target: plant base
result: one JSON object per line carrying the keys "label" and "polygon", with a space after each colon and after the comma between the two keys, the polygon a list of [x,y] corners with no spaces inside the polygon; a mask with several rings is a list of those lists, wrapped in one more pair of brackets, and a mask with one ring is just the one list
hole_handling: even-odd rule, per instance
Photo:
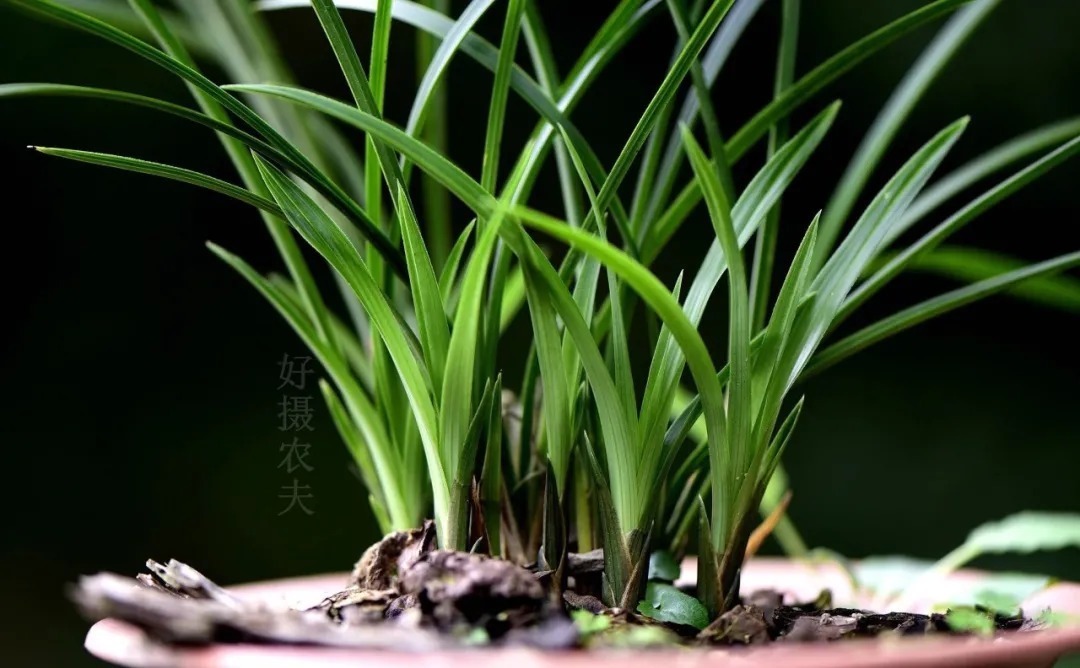
{"label": "plant base", "polygon": [[[993,638],[936,634],[926,636],[822,643],[778,642],[753,647],[707,648],[690,652],[681,647],[631,653],[615,649],[593,651],[545,650],[522,647],[461,649],[461,637],[438,641],[438,634],[411,633],[399,635],[387,628],[373,628],[371,638],[360,638],[354,647],[256,644],[222,636],[199,646],[180,644],[116,619],[105,619],[92,626],[85,645],[97,657],[125,666],[308,668],[340,666],[391,667],[414,661],[443,666],[542,668],[604,668],[604,664],[650,668],[667,653],[682,664],[705,667],[786,665],[798,668],[861,666],[936,666],[965,665],[1046,667],[1065,653],[1080,650],[1080,626],[998,634]],[[812,600],[823,590],[831,590],[836,601],[855,607],[870,607],[874,601],[853,591],[847,577],[835,566],[810,564],[778,559],[756,559],[749,563],[743,575],[743,591],[772,589],[783,593],[788,600]],[[328,575],[247,585],[211,593],[212,597],[265,611],[263,622],[278,635],[290,633],[289,624],[282,622],[282,610],[326,606],[349,580],[345,575]],[[1080,584],[1058,583],[1024,602],[1024,611],[1036,612],[1048,608],[1067,614],[1080,614]],[[950,583],[976,584],[985,574],[965,570],[950,576]],[[695,575],[693,561],[683,568],[684,576],[692,581]],[[342,636],[326,638],[328,645],[342,644]],[[130,610],[116,609],[114,615],[131,618]],[[298,642],[311,644],[312,638],[297,637]],[[190,606],[206,603],[188,599]]]}

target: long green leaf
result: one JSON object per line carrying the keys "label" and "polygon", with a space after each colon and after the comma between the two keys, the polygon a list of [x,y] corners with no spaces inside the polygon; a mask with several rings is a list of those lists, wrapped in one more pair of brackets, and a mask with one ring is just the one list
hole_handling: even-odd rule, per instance
{"label": "long green leaf", "polygon": [[[123,91],[75,85],[50,83],[10,83],[0,85],[0,97],[36,97],[41,96],[82,97],[130,104],[162,112],[197,123],[238,140],[246,146],[270,158],[285,162],[289,159],[279,150],[233,125],[180,105],[167,101]],[[293,167],[299,171],[298,163],[289,163]]]}
{"label": "long green leaf", "polygon": [[630,572],[632,568],[632,560],[625,535],[620,522],[616,504],[611,493],[616,489],[605,476],[589,438],[585,434],[583,447],[587,466],[596,495],[603,546],[604,569],[601,575],[602,581],[602,597],[607,605],[617,605],[630,585]]}
{"label": "long green leaf", "polygon": [[231,85],[228,89],[276,96],[311,108],[378,136],[396,150],[409,155],[410,159],[445,186],[478,214],[489,215],[494,211],[496,204],[495,198],[458,167],[420,141],[388,123],[353,107],[312,92],[292,87],[272,85]]}
{"label": "long green leaf", "polygon": [[750,321],[747,279],[738,237],[733,224],[731,210],[718,175],[688,129],[683,127],[683,137],[690,162],[698,181],[702,186],[714,230],[727,260],[729,280],[729,325],[728,364],[730,368],[727,398],[727,432],[722,449],[710,448],[710,458],[713,480],[712,542],[715,548],[720,552],[735,518],[728,514],[734,509],[733,494],[740,479],[747,475],[747,467],[753,455],[751,410]]}
{"label": "long green leaf", "polygon": [[[469,423],[475,411],[474,402],[476,387],[477,356],[485,281],[498,232],[500,214],[497,213],[480,234],[476,247],[469,259],[461,285],[461,293],[453,323],[441,396],[439,432],[442,442],[442,456],[450,471],[458,470],[462,449],[466,443]],[[460,534],[446,534],[451,537],[457,535],[464,539]],[[458,527],[457,532],[466,527]]]}
{"label": "long green leaf", "polygon": [[626,531],[631,531],[642,523],[648,502],[636,489],[632,454],[634,430],[627,420],[628,414],[591,332],[573,298],[556,272],[530,237],[519,229],[517,234],[510,234],[504,237],[521,261],[527,288],[539,285],[562,320],[567,333],[575,343],[593,395],[603,437],[610,480],[613,507]]}
{"label": "long green leaf", "polygon": [[[966,124],[966,119],[962,119],[940,133],[917,152],[896,174],[868,207],[848,237],[817,276],[808,290],[820,297],[804,302],[801,319],[796,317],[792,335],[784,349],[783,358],[777,361],[767,394],[772,408],[763,408],[764,414],[773,414],[794,382],[819,371],[855,351],[850,346],[866,347],[860,342],[864,336],[884,337],[894,332],[893,327],[906,327],[978,298],[981,290],[988,289],[986,294],[1006,289],[1019,280],[1037,277],[1040,272],[1033,267],[1021,278],[1000,276],[949,294],[908,310],[873,327],[873,331],[862,332],[859,339],[848,340],[842,349],[838,343],[813,358],[813,370],[806,366],[836,314],[850,287],[873,258],[890,230],[939,164]],[[687,408],[676,423],[684,424],[696,417],[700,409],[695,400]],[[1042,264],[1046,274],[1064,268]],[[1050,262],[1068,264],[1069,255]],[[830,353],[824,364],[820,360],[826,351]]]}
{"label": "long green leaf", "polygon": [[[732,209],[733,222],[741,244],[746,243],[778,199],[805,164],[830,127],[840,106],[835,103],[820,114],[779,150],[750,182]],[[643,443],[655,443],[664,432],[671,401],[684,365],[684,359],[676,341],[664,331],[658,341],[642,403]],[[718,241],[713,241],[694,279],[682,309],[695,325],[700,321],[713,290],[727,269],[726,258]],[[672,452],[665,447],[664,451],[646,451],[647,460],[643,470],[651,470],[660,456]],[[657,245],[646,248],[646,256],[650,257]]]}
{"label": "long green leaf", "polygon": [[[328,318],[330,326],[334,334],[333,338],[342,349],[342,354],[352,368],[359,380],[362,387],[369,391],[374,387],[373,372],[368,354],[361,343],[357,333],[350,330],[348,325],[332,313],[328,313]],[[302,304],[302,300],[298,292],[289,279],[279,274],[270,274],[268,278],[275,287],[292,300],[299,308]]]}
{"label": "long green leaf", "polygon": [[[238,88],[277,95],[307,105],[378,135],[397,150],[403,152],[421,168],[431,174],[479,214],[490,215],[498,206],[493,197],[460,169],[412,137],[382,121],[349,106],[303,90],[274,86],[243,86]],[[564,296],[572,301],[561,281],[537,247],[524,247],[518,242],[514,250],[521,258],[523,253],[540,269],[539,276],[556,295],[555,306],[583,355],[595,351],[595,344],[588,329],[576,308],[561,300]],[[611,447],[620,448],[631,442],[630,431],[622,419],[612,420],[612,411],[624,414],[617,401],[611,403],[606,397],[608,392],[597,388],[610,386],[614,393],[610,377],[602,378],[607,375],[602,360],[597,351],[594,359],[590,358],[593,368],[586,364],[586,369],[597,398],[606,434],[613,434],[605,442],[616,443]],[[640,505],[642,501],[624,500],[624,504]],[[622,486],[628,493],[632,485],[628,483]]]}
{"label": "long green leaf", "polygon": [[[699,113],[702,118],[709,154],[713,156],[713,160],[725,191],[725,195],[729,201],[734,201],[737,196],[716,112],[711,100],[711,91],[702,64],[695,61],[691,66],[691,86],[698,100]],[[688,42],[690,35],[690,18],[684,0],[668,0],[667,4],[681,44]]]}
{"label": "long green leaf", "polygon": [[[769,213],[764,223],[759,229],[756,239],[750,293],[752,330],[757,331],[762,327],[767,316],[780,220],[780,203],[778,202]],[[781,30],[774,81],[774,98],[780,96],[793,82],[798,35],[801,0],[784,0],[782,4]],[[782,119],[770,130],[766,154],[770,159],[788,139],[789,133],[788,119]]]}
{"label": "long green leaf", "polygon": [[[370,59],[372,108],[366,110],[378,117],[382,116],[386,84],[389,44],[392,21],[391,7],[394,0],[379,0],[376,8]],[[395,181],[399,187],[405,183],[396,161],[396,157],[389,153],[381,143],[369,136],[366,141],[365,164],[365,201],[374,220],[379,221],[381,217],[380,176],[384,176],[389,182],[391,195],[395,192]],[[343,27],[344,24],[334,6],[333,11]],[[316,0],[316,2],[332,4],[329,0]]]}
{"label": "long green leaf", "polygon": [[495,192],[498,175],[499,161],[511,75],[518,43],[525,0],[509,0],[500,47],[500,56],[497,64],[490,102],[486,131],[480,185],[490,192]]}
{"label": "long green leaf", "polygon": [[805,397],[801,397],[781,424],[768,448],[757,480],[758,496],[763,496],[768,485],[779,465],[783,454],[793,434],[805,401]]}
{"label": "long green leaf", "polygon": [[[667,466],[674,454],[678,444],[669,443],[663,436],[667,426],[671,403],[676,395],[685,362],[677,343],[668,328],[662,328],[658,337],[642,397],[639,422],[638,443],[642,460],[641,475],[653,481],[657,480],[655,473],[658,461],[662,467]],[[681,298],[683,276],[680,272],[672,292],[676,301]],[[648,483],[641,481],[643,486]]]}
{"label": "long green leaf", "polygon": [[867,58],[902,36],[924,25],[945,15],[971,0],[936,0],[886,25],[852,44],[803,76],[784,93],[761,110],[731,137],[727,144],[729,158],[733,164],[779,120],[801,105],[825,86]]}
{"label": "long green leaf", "polygon": [[989,151],[929,185],[910,207],[897,227],[902,230],[907,230],[946,201],[981,179],[1030,155],[1061,144],[1080,135],[1080,118],[1074,118],[1057,122],[1023,134]]}
{"label": "long green leaf", "polygon": [[770,381],[766,401],[772,405],[766,411],[766,415],[776,413],[783,396],[798,376],[828,330],[847,295],[865,267],[878,253],[887,232],[925,184],[966,127],[968,119],[962,118],[937,134],[908,160],[870,203],[858,221],[815,278],[808,291],[818,296],[805,312],[805,318],[793,326],[798,330],[785,347],[784,360],[778,364]]}
{"label": "long green leaf", "polygon": [[755,420],[755,433],[764,440],[771,432],[775,419],[773,415],[766,415],[763,410],[765,406],[764,396],[774,368],[782,362],[785,346],[790,336],[800,305],[805,302],[813,276],[812,265],[820,216],[820,212],[810,224],[793,259],[776,300],[770,320],[762,335],[760,347],[755,355],[753,386],[753,404],[758,410]]}
{"label": "long green leaf", "polygon": [[[662,0],[622,0],[610,14],[582,52],[560,87],[561,93],[557,100],[557,109],[564,114],[571,113],[606,66],[626,45],[647,20],[652,11],[661,5]],[[516,204],[526,201],[531,188],[543,164],[544,155],[556,138],[556,128],[561,127],[579,144],[572,127],[564,123],[557,123],[555,118],[543,109],[537,108],[545,120],[538,124],[530,137],[527,149],[521,153],[518,162],[525,170],[525,174],[511,201]],[[617,197],[610,202],[616,225],[631,244],[631,250],[637,255],[636,240],[630,232],[630,221]],[[600,184],[608,176],[593,155],[577,146],[592,178]],[[557,152],[560,167],[561,183],[565,184],[570,175],[568,162]],[[554,77],[556,73],[552,69],[552,62],[547,62],[541,69],[541,79]],[[526,24],[526,28],[538,28],[538,20]],[[572,207],[567,220],[575,222]]]}
{"label": "long green leaf", "polygon": [[[809,287],[795,309],[790,332],[773,366],[759,412],[757,434],[763,437],[768,435],[789,389],[801,376],[810,357],[819,345],[843,300],[860,273],[879,250],[884,233],[898,218],[924,185],[966,126],[967,119],[961,119],[941,132],[919,150],[897,173],[870,204],[858,222]],[[698,408],[692,401],[685,412],[687,420],[691,420]]]}
{"label": "long green leaf", "polygon": [[[302,153],[249,107],[198,72],[180,61],[112,26],[80,12],[47,0],[10,0],[13,4],[51,19],[105,39],[142,57],[181,78],[204,93],[211,99],[235,115],[265,137],[267,141],[293,160],[314,172],[318,171]],[[396,248],[373,225],[363,210],[337,186],[333,182],[327,181],[329,187],[335,196],[335,204],[342,205],[342,212],[351,217],[363,230],[366,237],[403,271],[404,263],[396,264],[401,258]]]}
{"label": "long green leaf", "polygon": [[[524,17],[523,36],[538,82],[553,99],[559,98],[560,78],[559,69],[546,28],[537,3],[533,1],[527,3]],[[572,224],[580,224],[582,218],[580,196],[564,141],[556,141],[554,145],[557,170],[565,217]]]}
{"label": "long green leaf", "polygon": [[[437,269],[443,269],[452,245],[451,202],[448,191],[426,174],[421,177],[421,203],[433,261]],[[430,122],[426,123],[420,133],[421,138],[440,153],[446,154],[448,149],[448,123],[447,104],[448,98],[446,86],[436,86],[430,97],[430,114]],[[415,47],[418,84],[422,82],[434,58],[436,47],[442,45],[429,34],[419,31],[416,37]],[[423,0],[424,4],[442,14],[450,14],[450,0]],[[406,179],[409,172],[405,171]]]}
{"label": "long green leaf", "polygon": [[[531,76],[515,64],[511,69],[509,86],[516,92],[546,120],[548,125],[534,133],[527,150],[522,153],[519,163],[530,168],[511,200],[518,202],[539,172],[539,157],[549,146],[556,127],[564,128],[582,155],[592,177],[601,180],[607,176],[598,158],[581,133],[569,119],[564,111],[578,101],[583,91],[577,86],[558,103],[552,100]],[[454,20],[409,0],[395,0],[391,7],[394,17],[440,37],[445,37],[454,26]],[[500,50],[473,32],[462,40],[460,50],[494,73],[498,67]],[[648,12],[660,0],[651,0],[635,14],[631,22],[619,27],[617,38],[604,46],[601,53],[594,54],[587,64],[592,68],[609,59],[641,23]],[[283,9],[308,6],[310,0],[264,0],[258,6],[265,10]],[[374,0],[337,0],[338,7],[370,12],[375,10]],[[573,84],[581,85],[595,74],[595,69],[589,69],[575,82],[568,82],[568,88]]]}
{"label": "long green leaf", "polygon": [[[376,15],[376,37],[373,41],[373,58],[379,62],[381,70],[377,82],[369,81],[359,57],[338,10],[332,0],[312,0],[312,6],[325,32],[340,66],[357,107],[373,117],[381,118],[383,79],[385,75],[385,50],[390,18],[386,0],[381,0]],[[380,217],[380,179],[384,177],[392,193],[396,193],[398,186],[404,183],[396,158],[383,142],[369,138],[365,178],[365,200],[372,218],[377,221]]]}
{"label": "long green leaf", "polygon": [[883,107],[849,163],[837,187],[825,208],[819,235],[816,263],[820,266],[831,250],[860,193],[901,126],[930,85],[969,36],[998,4],[1001,0],[978,0],[957,13],[944,27],[911,68]]}
{"label": "long green leaf", "polygon": [[[591,82],[644,24],[649,15],[661,4],[662,0],[622,0],[617,10],[611,14],[586,48],[563,84],[563,95],[557,102],[552,100],[530,76],[515,65],[512,71],[510,86],[545,119],[533,133],[514,170],[525,169],[524,174],[510,200],[514,203],[524,201],[542,166],[542,159],[556,135],[555,127],[564,128],[581,153],[591,176],[598,181],[603,181],[607,175],[600,162],[581,134],[566,116],[581,99]],[[395,18],[438,37],[444,37],[453,29],[454,21],[441,14],[409,0],[395,0],[391,8]],[[460,50],[485,68],[496,71],[500,50],[473,32],[462,40]],[[271,10],[309,6],[310,0],[263,0],[257,4],[261,9]],[[375,0],[337,0],[338,7],[370,12],[375,11]],[[619,201],[608,202],[618,215],[616,220],[623,228],[626,218]]]}
{"label": "long green leaf", "polygon": [[572,402],[572,391],[577,388],[568,387],[568,376],[562,351],[562,342],[555,310],[548,294],[535,279],[530,280],[530,271],[524,271],[525,286],[535,348],[543,384],[543,406],[544,436],[547,454],[555,480],[558,496],[566,499],[567,474],[569,469],[569,456],[573,442]]}
{"label": "long green leaf", "polygon": [[[942,246],[917,258],[908,266],[907,270],[935,274],[968,283],[973,283],[1024,267],[1027,262],[999,253],[962,246]],[[1062,274],[1027,280],[1007,292],[1012,296],[1069,312],[1080,313],[1080,279]]]}
{"label": "long green leaf", "polygon": [[[832,125],[841,107],[838,100],[828,106],[773,155],[743,191],[733,208],[733,218],[742,245],[750,237],[812,155]],[[694,284],[699,286],[691,289],[696,299],[699,292],[709,290],[722,275],[723,268],[722,253],[718,243],[714,241],[694,280]],[[670,218],[657,223],[643,249],[643,259],[649,261],[653,260],[685,219],[685,215],[678,218]],[[695,198],[700,198],[701,190],[695,178],[692,193]],[[711,285],[706,289],[707,281],[711,281]]]}
{"label": "long green leaf", "polygon": [[[657,218],[660,208],[667,199],[678,175],[685,154],[678,128],[680,123],[692,128],[700,111],[701,99],[694,90],[687,92],[663,152],[663,157],[656,171],[645,171],[638,183],[635,200],[640,201],[645,198],[647,189],[648,204],[634,221],[639,223]],[[706,85],[711,88],[737,42],[765,0],[736,0],[717,32],[701,60]],[[655,147],[659,150],[661,136],[655,135]]]}
{"label": "long green leaf", "polygon": [[313,247],[336,269],[355,291],[394,362],[419,428],[432,485],[435,513],[441,539],[451,535],[446,526],[451,504],[448,478],[439,449],[438,417],[429,392],[429,381],[407,338],[400,320],[390,303],[369,274],[365,264],[355,248],[331,219],[287,177],[273,166],[260,160],[258,164],[268,186],[291,223]]}
{"label": "long green leaf", "polygon": [[523,274],[519,264],[511,270],[504,283],[504,289],[499,310],[499,330],[501,334],[509,327],[525,304],[525,290]]}
{"label": "long green leaf", "polygon": [[705,345],[692,322],[687,318],[681,307],[652,273],[624,253],[600,238],[578,229],[569,226],[541,213],[516,206],[512,211],[522,222],[559,239],[600,260],[610,270],[615,272],[640,295],[643,300],[659,315],[683,349],[688,364],[700,391],[711,438],[717,438],[726,431],[722,395],[716,372]]}
{"label": "long green leaf", "polygon": [[[740,246],[746,243],[776,202],[806,163],[829,129],[839,109],[839,103],[834,103],[812,121],[780,150],[752,180],[732,209],[732,216]],[[727,261],[718,242],[713,242],[696,275],[687,296],[687,312],[695,323],[700,320],[712,291],[726,269]]]}
{"label": "long green leaf", "polygon": [[319,385],[333,423],[339,434],[356,463],[365,487],[369,492],[372,507],[380,526],[380,530],[388,534],[396,529],[387,514],[380,481],[370,453],[360,434],[331,385],[324,380],[320,380]]}
{"label": "long green leaf", "polygon": [[451,300],[457,280],[457,274],[464,251],[476,222],[474,218],[466,227],[459,236],[448,254],[440,275],[439,282],[442,298],[448,317],[452,316]]}
{"label": "long green leaf", "polygon": [[[332,194],[326,175],[317,170],[313,172],[290,158],[278,149],[229,123],[171,102],[116,90],[53,83],[17,83],[13,84],[0,84],[0,97],[43,96],[83,97],[129,104],[165,113],[197,123],[233,139],[254,152],[290,170],[320,193],[332,200]],[[242,151],[247,156],[247,151]]]}
{"label": "long green leaf", "polygon": [[[525,0],[510,0],[505,15],[497,65],[489,104],[484,143],[480,181],[481,187],[490,192],[495,192],[499,179],[500,154],[512,73],[516,56],[525,4]],[[482,374],[490,374],[494,371],[503,293],[506,276],[510,267],[511,255],[500,247],[496,251],[493,269],[489,284],[489,294],[484,332],[481,337],[483,348],[479,357]],[[513,179],[520,179],[521,172],[516,169]],[[479,218],[482,226],[485,218],[481,214]]]}
{"label": "long green leaf", "polygon": [[488,424],[485,426],[486,438],[483,463],[480,478],[480,498],[487,535],[489,552],[497,557],[502,555],[501,524],[501,516],[503,505],[503,489],[502,460],[503,448],[502,435],[503,427],[502,380],[500,375],[494,383],[489,404]]}
{"label": "long green leaf", "polygon": [[[623,313],[619,285],[614,272],[607,269],[606,274],[611,316],[612,328],[609,343],[612,359],[613,375],[625,414],[625,420],[636,432],[637,422],[635,412],[636,398],[630,363],[628,346],[629,338]],[[571,144],[566,143],[566,151],[590,202],[592,214],[597,222],[599,235],[606,235],[606,227],[603,223],[598,196],[587,174],[581,157]],[[600,264],[595,258],[587,258],[582,261],[575,292],[587,282],[587,296],[582,310],[587,323],[592,320],[595,303],[596,282]],[[568,338],[564,343],[564,356],[572,361],[573,371],[568,378],[572,386],[577,384],[577,346]],[[639,440],[629,445],[639,449],[641,444]]]}
{"label": "long green leaf", "polygon": [[[830,58],[800,79],[760,111],[728,140],[726,147],[727,159],[733,165],[777,122],[805,103],[824,87],[867,58],[906,34],[952,11],[971,0],[937,0],[896,20],[859,40]],[[696,181],[691,181],[662,212],[660,207],[666,203],[666,190],[655,197],[656,203],[646,218],[668,227],[676,227],[700,200],[701,192]],[[677,138],[668,144],[674,160],[681,157],[681,153],[670,144],[678,145]],[[677,169],[677,162],[670,169]]]}
{"label": "long green leaf", "polygon": [[646,108],[620,153],[602,186],[597,198],[600,206],[600,213],[605,213],[609,205],[652,129],[661,112],[671,101],[707,42],[735,0],[714,0],[705,14],[698,23],[676,60],[668,70],[662,83]]}
{"label": "long green leaf", "polygon": [[281,216],[281,210],[275,203],[234,184],[191,170],[160,163],[123,156],[70,149],[34,146],[33,149],[43,154],[101,166],[155,176],[190,184],[223,194],[277,216]]}
{"label": "long green leaf", "polygon": [[415,526],[418,514],[409,509],[408,500],[416,496],[402,486],[397,474],[401,467],[393,452],[386,447],[388,440],[374,410],[363,391],[356,385],[349,371],[319,337],[306,316],[293,301],[238,257],[209,242],[210,250],[232,267],[259,291],[281,314],[293,328],[327,371],[341,390],[351,418],[360,430],[371,451],[377,479],[381,482],[386,505],[391,521],[397,529],[402,530]]}
{"label": "long green leaf", "polygon": [[431,378],[432,385],[436,392],[435,399],[439,398],[443,382],[443,374],[446,366],[450,337],[445,307],[432,263],[403,184],[399,184],[395,209],[399,215],[410,280],[410,286],[425,359]]}
{"label": "long green leaf", "polygon": [[[66,4],[89,15],[111,24],[142,39],[153,36],[145,24],[124,0],[68,0]],[[201,58],[219,58],[219,48],[179,13],[163,10],[158,10],[169,31],[179,39],[187,51]]]}
{"label": "long green leaf", "polygon": [[807,375],[812,375],[832,366],[853,354],[871,345],[920,323],[981,299],[1008,289],[1026,280],[1054,274],[1080,265],[1080,252],[1075,252],[981,281],[936,297],[904,310],[864,328],[821,351],[815,358],[813,363],[806,371]]}
{"label": "long green leaf", "polygon": [[[781,149],[752,180],[731,210],[740,245],[746,243],[772,207],[805,164],[830,127],[840,106],[835,103],[813,120]],[[668,407],[683,365],[682,355],[672,339],[666,338],[659,342],[653,365],[659,368],[651,369],[643,403],[643,421],[650,442],[666,420]],[[727,268],[726,259],[719,242],[713,241],[694,279],[684,304],[685,313],[695,325],[699,322],[715,287]],[[646,248],[646,257],[652,257],[656,245]]]}
{"label": "long green leaf", "polygon": [[[417,137],[424,128],[425,120],[437,98],[436,92],[452,59],[456,54],[465,38],[472,32],[476,24],[496,0],[472,0],[444,36],[427,65],[413,100],[406,125],[406,132]],[[407,179],[411,163],[405,162],[403,166],[403,171]]]}
{"label": "long green leaf", "polygon": [[[837,319],[843,319],[903,271],[906,266],[921,255],[932,250],[954,233],[1002,200],[1016,192],[1053,168],[1080,153],[1080,137],[1076,137],[1040,159],[1024,168],[984,193],[903,250],[862,284],[845,302]],[[886,235],[885,242],[890,240]]]}
{"label": "long green leaf", "polygon": [[712,529],[703,499],[699,496],[697,502],[699,556],[698,575],[698,596],[707,608],[710,618],[714,618],[723,612],[723,596],[720,590],[718,555],[713,546],[713,537],[716,532]]}
{"label": "long green leaf", "polygon": [[[327,323],[327,309],[307,264],[286,224],[279,218],[262,213],[263,220],[296,286],[304,308],[308,312],[317,331],[321,337],[331,336]],[[129,0],[130,5],[147,26],[168,57],[197,74],[201,75],[196,64],[180,40],[172,33],[155,5],[149,0]],[[220,140],[246,187],[261,196],[268,194],[260,178],[251,154],[232,138],[225,135],[219,135]],[[225,105],[194,82],[186,81],[186,86],[199,106],[206,115],[222,123],[232,124],[232,118],[228,115]]]}

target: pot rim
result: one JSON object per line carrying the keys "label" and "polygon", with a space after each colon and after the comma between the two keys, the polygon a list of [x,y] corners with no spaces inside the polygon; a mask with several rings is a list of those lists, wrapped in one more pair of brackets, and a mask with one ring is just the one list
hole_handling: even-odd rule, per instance
{"label": "pot rim", "polygon": [[[644,651],[608,650],[590,651],[546,651],[523,648],[467,649],[419,653],[380,650],[238,644],[185,647],[166,646],[152,641],[138,627],[113,619],[104,619],[91,626],[84,645],[96,657],[123,666],[193,668],[333,668],[362,665],[366,668],[399,668],[403,662],[466,668],[602,668],[606,664],[629,668],[655,668],[655,661],[676,662],[672,668],[724,668],[784,665],[794,668],[921,667],[952,665],[1046,666],[1069,651],[1080,651],[1080,625],[1012,634],[1007,637],[924,637],[889,640],[848,640],[838,643],[777,643],[755,648],[720,648],[707,650],[663,649]],[[835,565],[815,564],[781,558],[757,558],[748,563],[742,579],[746,589],[760,589],[768,581],[775,588],[804,598],[806,592],[829,587],[843,600],[847,579]],[[309,606],[342,587],[347,577],[344,572],[246,584],[229,589],[242,597],[270,602]],[[1080,614],[1080,583],[1057,582],[1024,601],[1024,610],[1040,610],[1048,607],[1070,614]],[[977,581],[988,575],[984,572],[966,569],[950,575],[948,581]],[[684,571],[696,571],[696,563],[687,563]]]}

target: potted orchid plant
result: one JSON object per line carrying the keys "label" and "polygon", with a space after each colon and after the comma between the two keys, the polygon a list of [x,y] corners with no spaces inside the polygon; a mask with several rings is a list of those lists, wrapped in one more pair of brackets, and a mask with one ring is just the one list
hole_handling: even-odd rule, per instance
{"label": "potted orchid plant", "polygon": [[[19,9],[107,40],[181,79],[192,93],[193,107],[119,90],[41,83],[0,84],[0,96],[91,97],[181,117],[216,133],[236,170],[235,182],[137,157],[37,146],[42,154],[184,182],[247,203],[260,218],[281,255],[285,273],[268,275],[213,242],[208,247],[279,312],[321,365],[325,403],[362,478],[384,539],[365,552],[349,578],[303,580],[230,592],[181,562],[151,563],[140,588],[109,574],[84,578],[73,596],[99,623],[88,642],[96,654],[123,663],[147,666],[163,656],[176,665],[326,665],[389,656],[377,652],[530,644],[552,652],[576,647],[762,645],[794,665],[901,664],[947,650],[913,643],[907,654],[853,654],[844,643],[793,643],[887,634],[998,634],[1051,624],[1026,602],[935,600],[942,585],[986,580],[952,572],[981,553],[1063,547],[1080,543],[1080,521],[1074,516],[1027,512],[980,528],[955,552],[899,587],[874,586],[869,569],[808,550],[789,518],[782,458],[798,428],[804,380],[907,328],[1023,284],[1057,281],[1080,262],[1077,250],[1033,264],[970,261],[943,243],[990,208],[1080,152],[1080,120],[1071,119],[1025,135],[943,176],[939,168],[968,125],[967,117],[950,122],[905,159],[876,193],[866,191],[901,125],[951,57],[999,2],[995,0],[934,0],[882,26],[821,63],[796,68],[800,1],[782,0],[773,97],[739,128],[721,128],[714,105],[716,76],[765,0],[621,0],[567,71],[561,71],[540,1],[472,0],[454,17],[446,0],[178,0],[170,11],[145,0],[4,0]],[[890,97],[817,216],[800,220],[781,209],[786,191],[822,154],[820,148],[843,109],[819,93],[851,68],[922,26],[945,23]],[[575,106],[646,24],[666,21],[678,36],[666,73],[613,163],[606,165],[572,119]],[[341,101],[296,86],[262,18],[273,10],[314,17],[325,34],[351,97]],[[446,72],[464,58],[492,73],[481,170],[472,174],[447,158],[447,133],[460,120],[446,102]],[[915,267],[963,273],[971,279],[962,286],[842,335],[839,326],[904,272]],[[407,119],[395,122],[384,115],[391,25],[414,28],[421,69]],[[712,231],[699,263],[666,284],[651,269],[660,255],[690,225]],[[1080,645],[1080,632],[1067,625],[1009,639],[1012,650],[1037,662]],[[529,319],[530,340],[509,387],[500,362],[509,325],[518,316]],[[527,102],[538,118],[524,145],[509,146],[504,134],[510,96]],[[308,247],[329,266],[348,312],[335,313],[313,276]],[[698,327],[718,288],[726,301],[727,331],[706,333]],[[532,195],[541,171],[555,167],[562,201],[538,201]],[[1058,585],[1050,599],[1055,616],[1080,610],[1079,589]],[[341,16],[348,11],[373,15],[364,50]],[[645,331],[650,356],[644,375],[631,362],[631,331]],[[793,559],[747,561],[774,534]],[[994,182],[949,215],[936,216],[951,199],[985,179]],[[967,661],[988,655],[989,644],[964,642],[947,647]],[[501,33],[490,42],[477,27],[487,15],[503,16]],[[202,73],[213,62],[237,83],[219,85]],[[305,605],[279,609],[265,604],[268,592]],[[780,235],[799,240],[791,257],[781,257]],[[935,603],[953,604],[948,613],[916,614]],[[343,130],[363,133],[357,147]]]}

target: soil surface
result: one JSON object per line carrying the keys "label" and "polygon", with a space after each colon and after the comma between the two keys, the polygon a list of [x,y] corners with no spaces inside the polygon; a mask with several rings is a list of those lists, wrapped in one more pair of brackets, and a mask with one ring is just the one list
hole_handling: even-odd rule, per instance
{"label": "soil surface", "polygon": [[[481,555],[435,549],[434,530],[429,523],[419,530],[392,534],[367,550],[354,569],[347,587],[307,610],[276,608],[239,599],[184,563],[147,561],[149,572],[133,579],[107,573],[84,577],[72,589],[72,597],[84,615],[93,620],[112,617],[134,624],[158,641],[177,644],[250,643],[324,645],[422,651],[440,648],[485,645],[531,646],[550,649],[644,646],[752,646],[778,642],[823,642],[848,638],[959,633],[942,614],[884,613],[832,607],[827,591],[814,603],[785,602],[777,591],[754,591],[704,629],[658,621],[634,611],[608,608],[592,593],[603,564],[602,553],[570,554],[567,561],[569,587],[559,595],[551,585],[552,573]],[[1027,631],[1038,625],[1022,616],[993,616],[994,632]]]}

